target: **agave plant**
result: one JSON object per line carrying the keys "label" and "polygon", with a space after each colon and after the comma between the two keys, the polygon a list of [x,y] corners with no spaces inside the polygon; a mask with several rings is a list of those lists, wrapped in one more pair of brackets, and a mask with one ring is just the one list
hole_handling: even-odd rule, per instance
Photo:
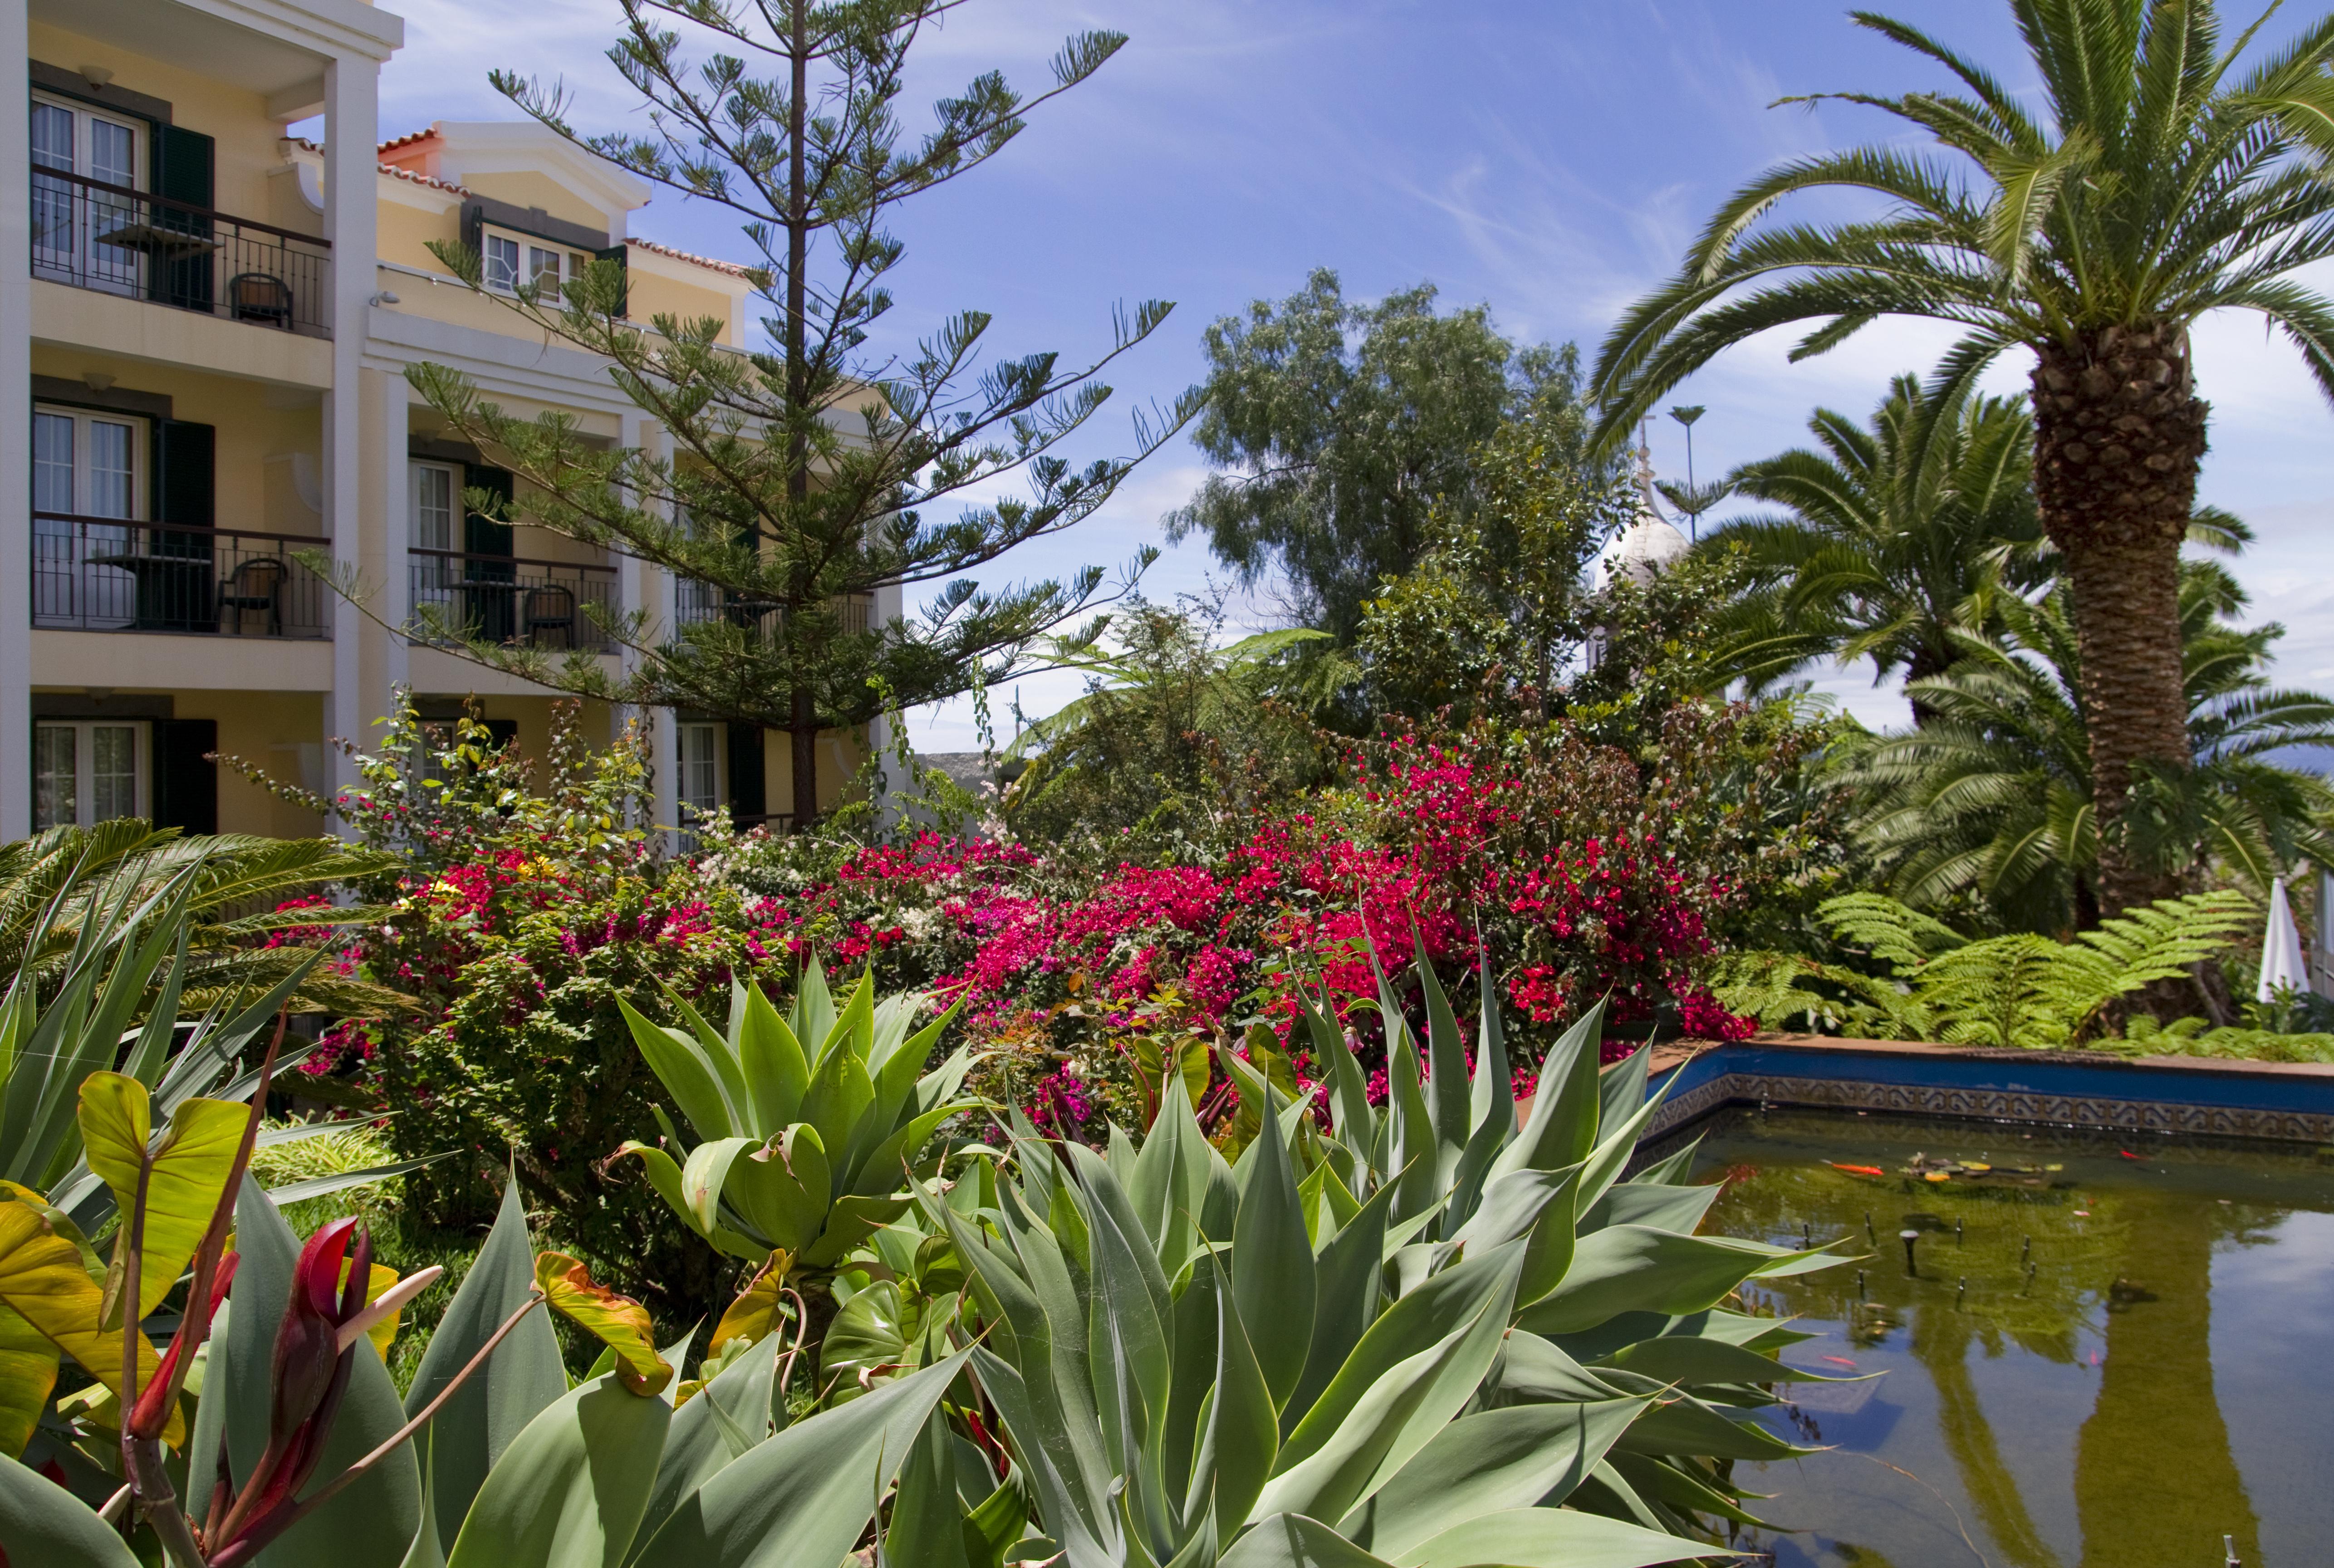
{"label": "agave plant", "polygon": [[629,1140],[610,1158],[638,1157],[659,1194],[696,1233],[724,1252],[796,1275],[825,1276],[880,1228],[907,1211],[907,1169],[947,1118],[979,1102],[956,1096],[976,1056],[962,1048],[930,1074],[921,1072],[928,1055],[958,1009],[954,1005],[919,1029],[914,1021],[929,998],[914,993],[876,999],[871,976],[863,976],[837,1005],[815,958],[806,964],[791,1009],[782,1015],[756,984],[734,981],[726,1028],[718,1031],[682,997],[669,998],[688,1027],[661,1026],[622,1003],[639,1050],[678,1106],[690,1135],[685,1137],[663,1107],[655,1108],[665,1147]]}
{"label": "agave plant", "polygon": [[1162,1110],[1140,1149],[1115,1136],[1106,1156],[1066,1144],[1066,1169],[1033,1137],[1019,1139],[1018,1181],[999,1183],[998,1207],[969,1217],[927,1198],[926,1217],[950,1238],[984,1336],[969,1365],[998,1416],[1047,1541],[1071,1567],[1292,1563],[1658,1563],[1710,1554],[1708,1543],[1682,1535],[1694,1513],[1744,1519],[1723,1479],[1726,1460],[1796,1451],[1686,1389],[1737,1408],[1760,1403],[1781,1373],[1770,1352],[1794,1336],[1773,1322],[1712,1310],[1745,1278],[1827,1265],[1833,1256],[1690,1234],[1713,1192],[1677,1186],[1683,1160],[1620,1180],[1645,1117],[1644,1057],[1598,1081],[1594,1015],[1552,1049],[1530,1117],[1517,1129],[1493,1010],[1472,1083],[1450,1009],[1428,979],[1432,1071],[1422,1083],[1415,1044],[1386,996],[1394,1103],[1384,1116],[1367,1108],[1357,1063],[1330,1030],[1336,1131],[1320,1140],[1307,1101],[1285,1102],[1249,1063],[1226,1058],[1260,1130],[1232,1164],[1202,1137],[1181,1073],[1166,1076]]}

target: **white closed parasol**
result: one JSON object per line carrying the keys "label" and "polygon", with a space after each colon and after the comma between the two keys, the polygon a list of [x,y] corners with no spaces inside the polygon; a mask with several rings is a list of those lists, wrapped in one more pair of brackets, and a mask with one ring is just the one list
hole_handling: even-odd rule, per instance
{"label": "white closed parasol", "polygon": [[2307,987],[2308,978],[2299,930],[2293,917],[2282,878],[2273,880],[2256,999],[2270,1003],[2281,988],[2299,990]]}

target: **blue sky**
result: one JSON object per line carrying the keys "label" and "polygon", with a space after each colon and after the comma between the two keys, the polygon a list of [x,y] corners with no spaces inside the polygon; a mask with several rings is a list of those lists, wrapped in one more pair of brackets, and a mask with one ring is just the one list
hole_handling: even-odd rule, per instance
{"label": "blue sky", "polygon": [[[1171,398],[1202,374],[1199,333],[1213,318],[1294,291],[1314,265],[1335,267],[1355,299],[1431,280],[1449,304],[1485,303],[1509,337],[1596,345],[1619,310],[1669,272],[1712,207],[1775,160],[1895,134],[1886,116],[1850,105],[1769,107],[1784,95],[1845,90],[1892,92],[1944,85],[1943,72],[1848,23],[1840,0],[974,0],[920,48],[920,87],[928,97],[993,66],[1027,91],[1046,83],[1045,61],[1069,32],[1112,27],[1132,41],[1093,81],[1043,109],[1008,150],[983,168],[902,208],[891,337],[903,343],[967,307],[992,313],[991,351],[1091,353],[1106,342],[1112,303],[1157,297],[1178,302],[1169,323],[1114,370],[1118,396],[1083,436],[1077,457],[1126,450],[1133,407]],[[2244,515],[2261,537],[2238,567],[2258,617],[2285,622],[2281,681],[2334,686],[2334,505],[2327,493],[2331,414],[2293,354],[2250,317],[2206,321],[2195,337],[2199,380],[2214,410],[2203,497]],[[636,111],[629,91],[601,56],[618,14],[609,0],[534,0],[519,27],[503,7],[454,0],[387,0],[408,17],[408,44],[382,77],[383,136],[443,119],[506,118],[515,112],[484,82],[493,64],[566,80],[585,125],[614,127]],[[1709,407],[1695,432],[1695,467],[1704,476],[1799,442],[1818,404],[1866,413],[1895,371],[1927,369],[1947,336],[1920,323],[1882,323],[1828,357],[1791,367],[1781,341],[1739,347],[1672,399]],[[1160,516],[1189,495],[1206,467],[1180,441],[1159,452],[1095,518],[1001,562],[998,580],[1120,563],[1161,534]],[[2035,85],[1999,0],[1898,0],[1878,7],[1935,32],[2025,91]],[[716,255],[747,255],[731,214],[665,194],[634,217],[634,232]],[[1214,564],[1195,541],[1170,550],[1145,582],[1154,598],[1207,589]],[[1872,689],[1868,669],[1826,672],[1818,684],[1871,723],[1902,720],[1902,699]],[[947,751],[977,745],[967,704],[914,717],[919,748]],[[1075,681],[1056,675],[1021,682],[1023,707],[1041,714],[1075,693]],[[1652,433],[1656,467],[1683,476],[1683,435],[1664,419]],[[2303,5],[2264,30],[2272,42],[2316,10]],[[2000,391],[2023,388],[2023,362],[1998,371]],[[2229,5],[2232,24],[2251,23],[2258,5]]]}

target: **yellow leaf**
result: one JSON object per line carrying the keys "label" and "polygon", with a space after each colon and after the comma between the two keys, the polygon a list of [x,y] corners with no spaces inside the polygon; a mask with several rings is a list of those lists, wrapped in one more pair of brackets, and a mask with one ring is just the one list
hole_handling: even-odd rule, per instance
{"label": "yellow leaf", "polygon": [[58,1350],[14,1310],[0,1303],[0,1453],[13,1459],[22,1456],[57,1379],[60,1361]]}
{"label": "yellow leaf", "polygon": [[[399,1307],[369,1328],[367,1335],[385,1362],[397,1333],[402,1308]],[[397,1270],[374,1262],[371,1266],[364,1301],[370,1306],[402,1277]],[[338,1275],[340,1288],[345,1289],[350,1262],[344,1257]]]}
{"label": "yellow leaf", "polygon": [[[215,1215],[252,1111],[233,1101],[197,1098],[179,1103],[160,1149],[154,1154],[147,1185],[138,1319],[151,1313],[186,1269]],[[125,1074],[99,1071],[82,1081],[78,1116],[91,1169],[112,1188],[122,1217],[116,1256],[125,1247],[151,1131],[149,1096],[144,1084]]]}
{"label": "yellow leaf", "polygon": [[785,1250],[772,1251],[768,1260],[728,1307],[718,1323],[709,1345],[709,1356],[718,1356],[732,1339],[742,1338],[748,1343],[757,1341],[780,1326],[784,1289],[791,1259]]}
{"label": "yellow leaf", "polygon": [[[37,1208],[20,1200],[0,1201],[0,1299],[33,1328],[119,1396],[122,1366],[122,1331],[106,1332],[99,1326],[102,1296],[72,1242],[55,1233]],[[159,1359],[143,1334],[134,1329],[140,1388],[155,1374]],[[172,1410],[164,1439],[174,1447],[184,1439],[181,1412]]]}
{"label": "yellow leaf", "polygon": [[644,1396],[658,1394],[672,1378],[674,1370],[660,1356],[650,1315],[642,1304],[593,1282],[584,1263],[561,1253],[544,1253],[535,1259],[535,1277],[550,1305],[593,1332],[614,1353],[619,1380],[629,1391]]}

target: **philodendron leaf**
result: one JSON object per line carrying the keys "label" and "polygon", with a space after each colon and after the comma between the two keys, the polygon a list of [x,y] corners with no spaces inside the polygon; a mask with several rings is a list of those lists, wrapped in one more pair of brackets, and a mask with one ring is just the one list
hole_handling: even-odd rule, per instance
{"label": "philodendron leaf", "polygon": [[[197,1097],[179,1103],[147,1177],[138,1319],[152,1312],[187,1267],[215,1214],[252,1111],[244,1104]],[[80,1088],[79,1122],[90,1167],[111,1189],[124,1220],[116,1246],[125,1246],[151,1138],[149,1091],[131,1076],[109,1071],[91,1073]]]}
{"label": "philodendron leaf", "polygon": [[660,1394],[674,1376],[674,1370],[661,1355],[649,1313],[640,1303],[593,1282],[584,1265],[565,1254],[545,1253],[535,1259],[535,1283],[551,1306],[596,1335],[616,1356],[618,1378],[628,1391],[644,1397]]}
{"label": "philodendron leaf", "polygon": [[140,1568],[139,1560],[117,1533],[67,1489],[9,1457],[0,1457],[0,1558],[14,1565],[42,1568]]}
{"label": "philodendron leaf", "polygon": [[[53,1231],[39,1208],[11,1195],[0,1203],[0,1299],[32,1328],[116,1394],[120,1393],[123,1352],[121,1329],[108,1332],[99,1327],[103,1295],[72,1242]],[[142,1332],[130,1329],[137,1337],[140,1386],[152,1377],[159,1359]],[[174,1409],[164,1439],[175,1447],[184,1438],[183,1419]]]}
{"label": "philodendron leaf", "polygon": [[[430,1423],[432,1496],[443,1539],[457,1530],[493,1464],[536,1415],[567,1393],[568,1382],[555,1330],[548,1313],[539,1308],[528,1313],[453,1393]],[[458,1377],[506,1319],[532,1298],[535,1263],[521,1193],[515,1179],[506,1185],[497,1220],[427,1346],[404,1403],[408,1416],[416,1415]]]}
{"label": "philodendron leaf", "polygon": [[0,1455],[12,1459],[21,1457],[55,1387],[61,1359],[57,1347],[13,1309],[0,1303]]}
{"label": "philodendron leaf", "polygon": [[622,1380],[620,1371],[583,1383],[537,1416],[503,1454],[475,1498],[448,1559],[448,1568],[619,1568],[630,1549],[648,1505],[672,1411],[661,1398],[637,1396]]}
{"label": "philodendron leaf", "polygon": [[731,1339],[739,1338],[757,1342],[781,1329],[786,1322],[785,1294],[790,1258],[785,1251],[772,1251],[767,1263],[760,1268],[721,1316],[709,1342],[709,1354],[719,1355]]}
{"label": "philodendron leaf", "polygon": [[886,1486],[964,1361],[960,1354],[796,1426],[763,1443],[688,1496],[635,1560],[643,1568],[800,1568],[838,1563],[858,1542]]}

